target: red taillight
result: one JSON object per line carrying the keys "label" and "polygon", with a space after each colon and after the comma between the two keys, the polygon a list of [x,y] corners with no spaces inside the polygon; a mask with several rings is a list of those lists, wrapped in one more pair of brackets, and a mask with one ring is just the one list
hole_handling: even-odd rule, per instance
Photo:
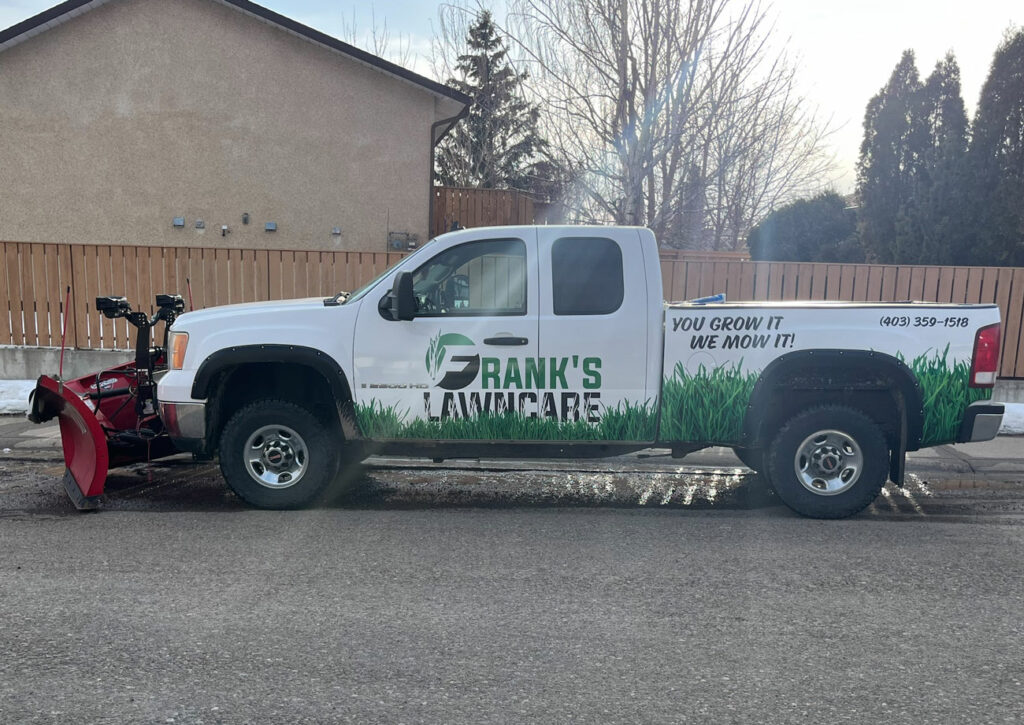
{"label": "red taillight", "polygon": [[1000,323],[981,328],[977,333],[975,341],[969,383],[970,387],[983,388],[993,387],[996,381],[1000,349]]}

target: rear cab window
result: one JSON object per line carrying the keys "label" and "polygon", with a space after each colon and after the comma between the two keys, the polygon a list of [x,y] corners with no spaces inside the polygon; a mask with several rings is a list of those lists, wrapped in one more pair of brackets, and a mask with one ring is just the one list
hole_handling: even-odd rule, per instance
{"label": "rear cab window", "polygon": [[613,240],[601,237],[567,237],[557,239],[552,246],[553,311],[556,316],[589,315],[602,315],[614,313],[620,308],[624,296],[623,263],[620,246]]}

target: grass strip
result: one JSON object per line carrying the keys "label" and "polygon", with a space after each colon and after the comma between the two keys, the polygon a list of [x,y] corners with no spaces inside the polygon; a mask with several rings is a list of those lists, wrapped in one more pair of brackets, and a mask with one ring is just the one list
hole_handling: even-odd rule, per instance
{"label": "grass strip", "polygon": [[612,408],[603,409],[599,423],[589,423],[585,421],[560,421],[554,418],[530,417],[513,412],[498,414],[482,413],[468,417],[446,418],[439,420],[416,419],[408,420],[408,412],[372,399],[368,404],[357,404],[355,408],[357,420],[364,437],[371,439],[505,440],[572,441],[653,441],[656,433],[657,410],[650,403],[636,404],[627,402]]}
{"label": "grass strip", "polygon": [[[561,421],[551,418],[523,416],[517,413],[492,414],[484,413],[466,418],[447,418],[436,421],[421,419],[407,420],[409,413],[373,400],[356,406],[357,419],[364,436],[371,439],[510,440],[589,441],[647,441],[655,438],[657,409],[648,402],[641,404],[626,403],[602,411],[601,420],[595,424],[578,421]],[[757,374],[743,372],[741,360],[733,366],[707,369],[703,364],[691,375],[680,362],[676,364],[672,376],[664,381],[660,440],[702,442],[728,444],[741,441],[744,419]],[[921,387],[924,412],[922,446],[954,442],[967,406],[973,402],[991,399],[991,389],[969,388],[969,363],[949,360],[949,345],[942,352],[923,353],[909,364]]]}

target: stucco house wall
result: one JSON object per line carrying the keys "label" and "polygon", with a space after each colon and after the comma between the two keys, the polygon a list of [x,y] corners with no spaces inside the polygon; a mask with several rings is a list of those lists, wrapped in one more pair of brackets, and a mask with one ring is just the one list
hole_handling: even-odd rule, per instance
{"label": "stucco house wall", "polygon": [[[220,0],[112,0],[91,4],[89,10],[0,50],[0,239],[9,241],[383,251],[390,232],[408,232],[427,239],[433,123],[460,114],[466,103],[395,76]],[[174,217],[185,217],[185,228],[174,228]],[[265,231],[265,222],[276,222],[276,232]]]}

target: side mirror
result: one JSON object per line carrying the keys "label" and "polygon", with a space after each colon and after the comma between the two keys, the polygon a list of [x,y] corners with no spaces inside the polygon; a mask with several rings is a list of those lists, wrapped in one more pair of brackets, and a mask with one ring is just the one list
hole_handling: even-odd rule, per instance
{"label": "side mirror", "polygon": [[390,296],[390,312],[393,320],[414,320],[416,306],[413,286],[412,273],[404,271],[396,276]]}

